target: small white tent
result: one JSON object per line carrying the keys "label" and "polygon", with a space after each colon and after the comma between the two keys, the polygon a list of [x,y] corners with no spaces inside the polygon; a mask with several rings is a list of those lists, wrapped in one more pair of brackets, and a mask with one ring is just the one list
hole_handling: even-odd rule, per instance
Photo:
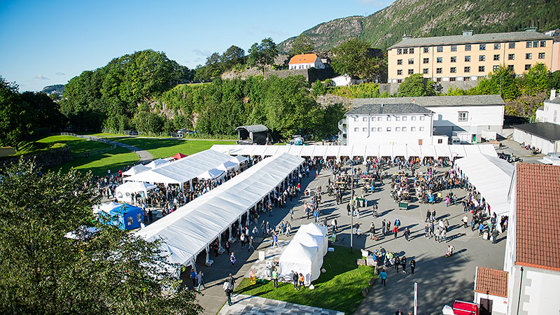
{"label": "small white tent", "polygon": [[132,202],[133,194],[137,193],[141,193],[145,198],[149,191],[154,189],[158,186],[143,182],[125,182],[125,183],[117,187],[115,191],[116,195],[118,201],[123,202]]}
{"label": "small white tent", "polygon": [[141,164],[132,167],[128,170],[123,173],[123,175],[128,176],[132,176],[140,173],[146,171],[150,170],[151,168]]}
{"label": "small white tent", "polygon": [[218,166],[217,169],[225,171],[228,171],[234,169],[239,169],[239,163],[236,163],[232,161],[225,161],[225,162]]}
{"label": "small white tent", "polygon": [[327,227],[315,224],[316,223],[309,223],[311,224],[302,225],[298,231],[298,233],[300,229],[301,231],[316,237],[322,238],[322,242],[320,245],[322,248],[322,254],[324,255],[328,252],[328,248]]}
{"label": "small white tent", "polygon": [[162,165],[166,165],[164,164],[171,163],[167,160],[163,159],[157,159],[155,160],[154,160],[148,164],[147,165],[148,168],[154,169],[161,166]]}
{"label": "small white tent", "polygon": [[214,168],[204,172],[197,177],[200,179],[207,180],[216,179],[221,177],[226,173],[222,170],[219,170],[219,169]]}

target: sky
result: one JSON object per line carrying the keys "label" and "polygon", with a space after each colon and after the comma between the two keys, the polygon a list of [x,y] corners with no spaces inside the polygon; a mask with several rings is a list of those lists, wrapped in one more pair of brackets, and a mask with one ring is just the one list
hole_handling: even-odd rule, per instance
{"label": "sky", "polygon": [[54,0],[48,1],[0,0],[0,74],[5,80],[18,83],[20,91],[39,91],[46,85],[62,84],[86,70],[93,70],[103,66],[116,57],[146,49],[165,52],[169,58],[190,68],[205,63],[207,57],[214,52],[222,53],[233,44],[246,50],[254,43],[270,36],[277,44],[320,23],[352,15],[369,15],[391,4],[394,0],[309,0],[305,1],[291,0],[278,1],[264,0],[239,0],[235,1],[205,0],[197,1],[185,0],[181,1],[167,0],[160,1],[128,0],[74,0],[70,1]]}

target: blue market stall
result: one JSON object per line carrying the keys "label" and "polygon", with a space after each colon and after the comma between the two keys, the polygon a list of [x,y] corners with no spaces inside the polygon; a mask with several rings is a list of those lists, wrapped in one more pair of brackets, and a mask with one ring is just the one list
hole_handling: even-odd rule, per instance
{"label": "blue market stall", "polygon": [[141,208],[127,204],[122,204],[112,202],[114,203],[103,204],[98,207],[96,212],[101,223],[107,224],[114,225],[124,230],[130,230],[140,228],[143,221],[143,212]]}

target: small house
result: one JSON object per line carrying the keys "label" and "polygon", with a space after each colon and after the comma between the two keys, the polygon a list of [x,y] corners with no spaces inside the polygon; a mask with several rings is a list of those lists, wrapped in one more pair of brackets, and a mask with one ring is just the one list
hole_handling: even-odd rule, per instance
{"label": "small house", "polygon": [[308,69],[312,68],[319,69],[325,69],[325,64],[321,60],[316,54],[300,54],[292,57],[289,62],[289,69],[292,70]]}

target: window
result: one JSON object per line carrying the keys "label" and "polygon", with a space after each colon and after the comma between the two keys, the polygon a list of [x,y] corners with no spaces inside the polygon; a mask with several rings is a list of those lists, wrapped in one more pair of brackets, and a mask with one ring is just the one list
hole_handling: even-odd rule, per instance
{"label": "window", "polygon": [[471,78],[469,77],[465,77],[464,76],[463,81],[470,81]]}
{"label": "window", "polygon": [[402,127],[402,132],[406,132],[407,131],[407,127]]}
{"label": "window", "polygon": [[402,65],[402,59],[397,59],[397,65]]}
{"label": "window", "polygon": [[480,55],[479,57],[479,61],[483,62],[484,60],[485,62],[485,55]]}
{"label": "window", "polygon": [[514,71],[514,66],[512,65],[508,65],[508,70],[513,71]]}
{"label": "window", "polygon": [[399,132],[400,131],[400,127],[396,127],[395,130],[395,132]]}
{"label": "window", "polygon": [[514,60],[515,56],[514,54],[508,54],[508,60]]}
{"label": "window", "polygon": [[540,47],[546,47],[546,41],[542,40],[544,41],[540,41]]}
{"label": "window", "polygon": [[485,72],[485,66],[479,66],[478,69],[479,72]]}
{"label": "window", "polygon": [[450,82],[455,82],[456,80],[456,78],[454,77],[450,77]]}
{"label": "window", "polygon": [[443,46],[437,46],[437,52],[443,52]]}
{"label": "window", "polygon": [[377,130],[377,132],[382,132],[382,127],[378,127]]}
{"label": "window", "polygon": [[402,79],[397,79],[397,83],[402,83]]}
{"label": "window", "polygon": [[419,127],[419,131],[424,131],[424,127]]}
{"label": "window", "polygon": [[471,51],[471,44],[466,44],[465,47],[465,51]]}
{"label": "window", "polygon": [[539,46],[539,41],[534,41],[533,44],[533,48],[538,48]]}
{"label": "window", "polygon": [[499,70],[499,65],[493,65],[493,72],[498,72]]}
{"label": "window", "polygon": [[374,132],[376,131],[376,128],[371,128],[371,131]]}
{"label": "window", "polygon": [[437,63],[442,63],[443,59],[442,57],[437,57],[436,60]]}
{"label": "window", "polygon": [[386,130],[387,132],[391,132],[391,127],[387,127]]}
{"label": "window", "polygon": [[436,82],[441,82],[442,80],[439,76],[437,79],[436,77]]}
{"label": "window", "polygon": [[423,63],[425,64],[429,63],[429,58],[423,58]]}
{"label": "window", "polygon": [[429,70],[428,68],[424,68],[423,70],[423,74],[428,74]]}
{"label": "window", "polygon": [[470,73],[470,66],[466,66],[465,68],[464,66],[464,72],[466,73]]}
{"label": "window", "polygon": [[402,69],[398,69],[397,71],[397,75],[402,75]]}
{"label": "window", "polygon": [[400,49],[397,49],[397,55],[403,54],[402,53],[402,49],[398,48]]}
{"label": "window", "polygon": [[387,116],[387,121],[391,121],[391,116]]}
{"label": "window", "polygon": [[456,67],[450,67],[450,73],[456,73]]}
{"label": "window", "polygon": [[438,139],[438,144],[442,144],[443,143],[443,139]]}
{"label": "window", "polygon": [[530,70],[531,66],[530,64],[526,64],[524,68],[526,70]]}
{"label": "window", "polygon": [[419,119],[421,121],[425,120],[424,119],[424,116],[420,116]]}
{"label": "window", "polygon": [[368,120],[368,118],[367,117],[363,117],[363,122],[367,122]]}
{"label": "window", "polygon": [[495,61],[499,61],[500,59],[500,55],[499,54],[495,54],[493,57],[494,62]]}
{"label": "window", "polygon": [[359,130],[359,128],[355,127],[354,130],[354,132],[358,132]]}
{"label": "window", "polygon": [[458,111],[458,121],[460,122],[464,122],[468,121],[468,112],[464,111],[460,111],[459,113]]}
{"label": "window", "polygon": [[408,69],[408,74],[410,75],[414,73],[414,70],[412,69]]}
{"label": "window", "polygon": [[501,44],[499,43],[495,43],[494,46],[494,50],[499,50],[501,46]]}
{"label": "window", "polygon": [[526,48],[532,48],[532,43],[533,42],[530,41],[526,42]]}
{"label": "window", "polygon": [[416,120],[416,116],[411,116],[411,120],[414,121]]}
{"label": "window", "polygon": [[437,74],[441,74],[442,72],[442,68],[436,68],[436,72]]}
{"label": "window", "polygon": [[515,42],[511,42],[508,44],[509,48],[510,49],[515,49]]}
{"label": "window", "polygon": [[395,116],[395,121],[400,121],[400,116]]}
{"label": "window", "polygon": [[531,60],[532,58],[532,53],[526,53],[526,56],[525,56],[527,60]]}
{"label": "window", "polygon": [[455,61],[456,63],[456,58],[457,60],[456,56],[452,56],[451,58],[450,56],[450,62],[454,63]]}
{"label": "window", "polygon": [[354,122],[357,122],[357,117],[353,117]]}
{"label": "window", "polygon": [[465,62],[470,62],[471,60],[471,56],[465,56]]}
{"label": "window", "polygon": [[409,65],[414,64],[414,60],[415,59],[411,58],[409,60],[408,58],[408,63]]}
{"label": "window", "polygon": [[451,52],[456,52],[457,50],[457,46],[456,45],[452,45],[451,48]]}
{"label": "window", "polygon": [[410,48],[409,51],[410,54],[414,54],[414,48]]}
{"label": "window", "polygon": [[410,130],[411,132],[415,132],[416,131],[416,127],[411,127]]}
{"label": "window", "polygon": [[539,59],[544,59],[545,57],[545,53],[539,53],[538,56]]}
{"label": "window", "polygon": [[408,49],[406,48],[403,49],[403,54],[408,54]]}
{"label": "window", "polygon": [[365,127],[361,130],[363,130],[363,132],[367,132],[367,128]]}
{"label": "window", "polygon": [[486,50],[486,44],[480,44],[479,46],[479,50],[484,51],[482,50]]}
{"label": "window", "polygon": [[429,48],[428,47],[424,47],[423,50],[424,53],[429,53]]}
{"label": "window", "polygon": [[406,121],[407,120],[407,116],[402,116],[402,121]]}
{"label": "window", "polygon": [[378,121],[382,121],[382,117],[380,117],[382,116],[378,117],[377,121],[378,119]]}

